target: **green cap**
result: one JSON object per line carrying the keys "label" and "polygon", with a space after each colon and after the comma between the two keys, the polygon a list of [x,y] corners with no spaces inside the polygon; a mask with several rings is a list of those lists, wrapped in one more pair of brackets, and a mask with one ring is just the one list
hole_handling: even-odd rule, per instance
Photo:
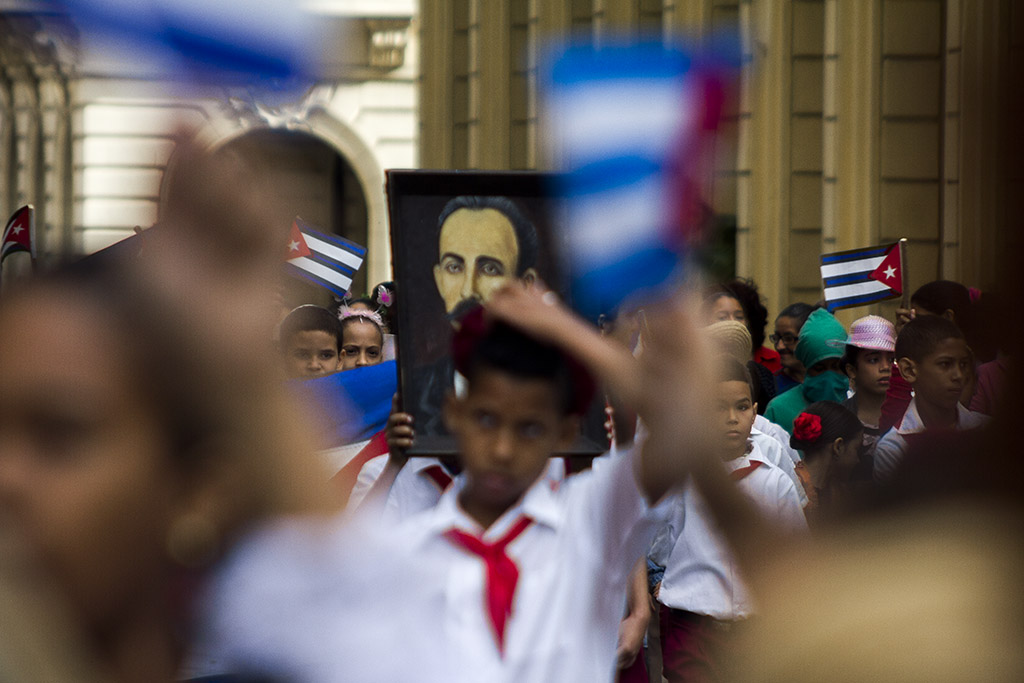
{"label": "green cap", "polygon": [[824,309],[817,309],[811,313],[799,331],[798,342],[794,352],[795,356],[808,369],[824,359],[842,357],[844,350],[843,345],[847,339],[847,334],[841,323],[830,313]]}

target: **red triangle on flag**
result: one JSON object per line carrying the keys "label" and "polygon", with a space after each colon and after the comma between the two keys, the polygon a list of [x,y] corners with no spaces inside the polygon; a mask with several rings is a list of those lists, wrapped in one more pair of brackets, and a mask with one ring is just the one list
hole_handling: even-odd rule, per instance
{"label": "red triangle on flag", "polygon": [[886,285],[899,294],[903,294],[902,277],[903,273],[902,269],[901,254],[898,242],[890,247],[883,260],[875,270],[869,274],[869,277]]}
{"label": "red triangle on flag", "polygon": [[9,255],[16,252],[28,252],[34,261],[35,255],[33,251],[33,215],[34,209],[32,205],[25,205],[17,210],[11,217],[5,227],[0,240],[0,263]]}
{"label": "red triangle on flag", "polygon": [[312,253],[307,244],[305,238],[298,225],[297,221],[293,221],[286,251],[285,260],[289,260],[301,257],[308,257]]}

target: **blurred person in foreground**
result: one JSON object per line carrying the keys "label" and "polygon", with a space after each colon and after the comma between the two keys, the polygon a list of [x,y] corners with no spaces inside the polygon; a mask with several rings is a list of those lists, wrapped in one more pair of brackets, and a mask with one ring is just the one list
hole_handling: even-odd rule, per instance
{"label": "blurred person in foreground", "polygon": [[[92,267],[82,264],[30,283],[0,304],[0,528],[27,569],[0,577],[0,595],[21,592],[30,573],[36,598],[13,614],[0,614],[0,680],[174,681],[191,628],[196,585],[252,523],[275,514],[331,511],[330,494],[307,462],[312,452],[298,418],[281,394],[269,335],[275,321],[274,284],[282,235],[273,230],[272,212],[253,197],[229,188],[255,186],[254,180],[227,159],[211,160],[183,147],[181,170],[167,186],[168,203],[159,228],[145,234],[145,247],[136,258]],[[39,660],[61,662],[61,673],[40,673]]]}

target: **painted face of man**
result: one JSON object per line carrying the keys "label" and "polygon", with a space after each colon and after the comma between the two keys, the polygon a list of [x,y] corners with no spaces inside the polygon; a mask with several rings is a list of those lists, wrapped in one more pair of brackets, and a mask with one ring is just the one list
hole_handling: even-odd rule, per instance
{"label": "painted face of man", "polygon": [[[477,209],[461,208],[452,213],[442,225],[439,238],[439,263],[434,266],[435,283],[445,305],[446,311],[450,314],[464,301],[484,302],[496,290],[515,277],[520,250],[515,230],[508,218],[500,212],[492,208]],[[532,269],[523,276],[532,277]]]}

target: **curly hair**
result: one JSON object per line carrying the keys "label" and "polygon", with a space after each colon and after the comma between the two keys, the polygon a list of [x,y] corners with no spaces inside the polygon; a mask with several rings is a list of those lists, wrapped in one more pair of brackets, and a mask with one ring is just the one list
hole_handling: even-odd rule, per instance
{"label": "curly hair", "polygon": [[757,286],[752,280],[743,278],[734,278],[733,280],[713,286],[705,297],[705,301],[710,302],[722,296],[728,296],[737,300],[742,308],[746,319],[746,325],[751,335],[752,341],[751,353],[755,351],[763,345],[765,340],[765,329],[768,318],[767,308],[763,304]]}

